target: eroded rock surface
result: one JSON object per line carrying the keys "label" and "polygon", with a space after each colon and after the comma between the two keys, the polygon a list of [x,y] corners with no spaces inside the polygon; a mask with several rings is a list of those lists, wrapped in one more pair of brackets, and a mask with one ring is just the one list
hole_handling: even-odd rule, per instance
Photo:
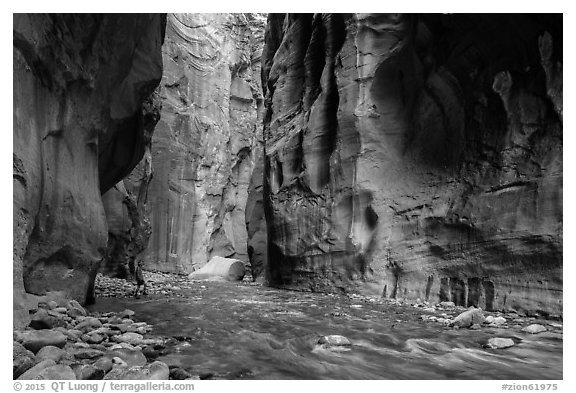
{"label": "eroded rock surface", "polygon": [[[162,272],[189,273],[207,263],[212,256],[232,257],[248,263],[247,236],[245,217],[249,183],[256,160],[262,160],[261,116],[263,100],[260,85],[260,62],[265,21],[265,17],[258,14],[168,14],[166,40],[163,49],[164,74],[159,90],[159,98],[162,103],[161,118],[153,134],[151,162],[154,174],[149,186],[147,198],[151,231],[149,245],[143,255],[145,268]],[[113,236],[121,237],[130,226],[125,207],[121,205],[122,196],[113,189],[107,195],[106,209],[111,220],[118,224]],[[124,181],[127,190],[137,193],[142,171],[138,166]],[[116,258],[121,259],[124,251],[120,246]]]}
{"label": "eroded rock surface", "polygon": [[128,174],[142,158],[144,121],[141,106],[160,81],[162,73],[161,47],[165,28],[165,16],[157,14],[146,15],[62,14],[15,14],[13,29],[14,46],[13,55],[14,78],[13,183],[14,324],[21,327],[28,322],[24,291],[39,295],[52,291],[64,291],[66,296],[84,302],[89,298],[98,266],[105,252],[107,235],[105,215],[100,195]]}
{"label": "eroded rock surface", "polygon": [[391,297],[419,298],[487,309],[521,309],[561,315],[562,311],[562,15],[448,15],[320,14],[296,15],[270,14],[262,63],[266,107],[265,130],[264,204],[268,231],[268,265],[263,268],[272,284],[326,290],[356,289]]}

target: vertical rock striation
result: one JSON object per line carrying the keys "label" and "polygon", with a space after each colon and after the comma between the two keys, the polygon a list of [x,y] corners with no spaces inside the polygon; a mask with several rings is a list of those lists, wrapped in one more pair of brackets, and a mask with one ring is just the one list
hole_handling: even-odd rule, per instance
{"label": "vertical rock striation", "polygon": [[[151,160],[154,174],[148,188],[148,200],[152,233],[146,250],[143,255],[146,268],[166,272],[189,273],[207,263],[212,256],[233,257],[248,263],[247,236],[245,213],[249,185],[255,160],[261,159],[262,137],[257,134],[262,129],[258,127],[263,101],[260,85],[260,63],[265,17],[255,14],[169,14],[167,18],[166,38],[163,48],[164,73],[158,92],[162,105],[161,118],[155,129],[152,141]],[[117,224],[112,235],[121,238],[131,224],[126,210],[121,203],[122,195],[113,189],[108,193],[106,207],[109,219]],[[124,182],[127,190],[137,190],[141,171],[138,167]],[[110,261],[111,270],[118,261]],[[123,259],[120,250],[115,258]]]}
{"label": "vertical rock striation", "polygon": [[165,26],[165,17],[161,15],[15,14],[13,30],[14,104],[13,178],[14,276],[14,325],[19,326],[26,324],[25,292],[42,295],[48,291],[63,291],[65,295],[83,302],[89,298],[95,275],[106,248],[107,230],[101,195],[131,171],[144,153],[142,102],[154,90],[162,75],[161,49]]}
{"label": "vertical rock striation", "polygon": [[443,300],[486,308],[527,310],[562,314],[562,15],[425,15],[345,14],[270,15],[268,20],[262,62],[266,109],[265,120],[264,206],[268,231],[268,265],[263,269],[272,284],[326,290],[361,290],[386,296]]}

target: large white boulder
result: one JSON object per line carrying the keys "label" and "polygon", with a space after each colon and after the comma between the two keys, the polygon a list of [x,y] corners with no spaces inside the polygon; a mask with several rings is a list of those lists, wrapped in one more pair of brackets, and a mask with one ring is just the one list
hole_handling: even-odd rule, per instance
{"label": "large white boulder", "polygon": [[190,274],[188,278],[196,280],[217,280],[238,281],[242,280],[245,274],[245,268],[244,263],[240,260],[215,256],[206,265]]}

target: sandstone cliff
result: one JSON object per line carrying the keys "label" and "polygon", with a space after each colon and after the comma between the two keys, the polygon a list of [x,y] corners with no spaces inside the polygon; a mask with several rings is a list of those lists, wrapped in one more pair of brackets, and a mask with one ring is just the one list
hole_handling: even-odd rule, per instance
{"label": "sandstone cliff", "polygon": [[[260,60],[263,43],[265,17],[258,14],[169,14],[167,20],[166,39],[163,48],[164,73],[158,92],[162,104],[161,117],[152,137],[151,162],[153,174],[148,190],[149,213],[152,232],[148,246],[143,255],[146,268],[164,272],[189,273],[207,263],[212,256],[233,257],[248,263],[247,236],[245,217],[249,183],[256,160],[262,160],[261,114],[263,101],[260,84]],[[127,210],[122,205],[122,194],[113,189],[106,196],[106,208],[111,230],[111,239],[120,239],[130,226]],[[142,169],[138,167],[124,182],[127,190],[138,192]],[[111,270],[122,261],[122,250],[108,263]]]}
{"label": "sandstone cliff", "polygon": [[521,309],[558,314],[562,312],[562,15],[406,15],[337,14],[287,15],[269,15],[262,61],[266,111],[265,126],[264,200],[268,233],[268,266],[262,267],[272,284],[326,290],[354,289],[394,297],[451,300],[460,305],[475,305],[489,309]]}
{"label": "sandstone cliff", "polygon": [[28,318],[24,293],[43,294],[48,291],[63,291],[66,296],[85,302],[90,296],[95,275],[106,248],[107,232],[105,215],[100,195],[128,174],[141,159],[144,151],[144,129],[146,120],[140,105],[156,87],[162,76],[161,48],[165,26],[165,15],[49,14],[15,14],[13,30],[14,102],[13,180],[14,325],[23,326]]}

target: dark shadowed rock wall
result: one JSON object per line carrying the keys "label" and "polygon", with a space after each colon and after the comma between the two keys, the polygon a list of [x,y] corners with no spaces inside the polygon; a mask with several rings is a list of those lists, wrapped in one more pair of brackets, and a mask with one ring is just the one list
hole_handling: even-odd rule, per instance
{"label": "dark shadowed rock wall", "polygon": [[[160,120],[155,129],[152,141],[151,157],[153,174],[148,190],[149,215],[152,233],[143,257],[146,269],[177,273],[189,273],[207,263],[213,256],[232,257],[249,263],[247,242],[246,213],[249,186],[255,162],[262,161],[262,122],[263,100],[260,84],[260,62],[266,17],[258,14],[169,14],[167,18],[166,39],[163,48],[164,73],[158,92],[162,107]],[[121,193],[113,189],[106,196],[106,208],[112,232],[112,238],[120,239],[131,225]],[[142,171],[139,165],[124,181],[127,190],[138,192]],[[113,259],[108,266],[113,270],[118,261]],[[122,259],[121,246],[117,258]]]}
{"label": "dark shadowed rock wall", "polygon": [[14,100],[13,161],[14,196],[13,200],[14,252],[14,322],[16,326],[25,325],[27,316],[24,291],[41,295],[49,291],[63,291],[65,295],[83,302],[90,296],[95,275],[106,248],[107,230],[101,195],[130,172],[142,157],[144,151],[142,103],[158,84],[162,75],[161,47],[165,28],[165,15],[49,14],[15,14],[13,29]]}
{"label": "dark shadowed rock wall", "polygon": [[319,14],[297,15],[271,14],[268,19],[262,63],[266,110],[265,123],[264,203],[268,232],[268,264],[260,268],[274,285],[327,290],[358,290],[393,297],[445,300],[492,309],[516,309],[558,314],[562,313],[562,15],[447,15]]}

